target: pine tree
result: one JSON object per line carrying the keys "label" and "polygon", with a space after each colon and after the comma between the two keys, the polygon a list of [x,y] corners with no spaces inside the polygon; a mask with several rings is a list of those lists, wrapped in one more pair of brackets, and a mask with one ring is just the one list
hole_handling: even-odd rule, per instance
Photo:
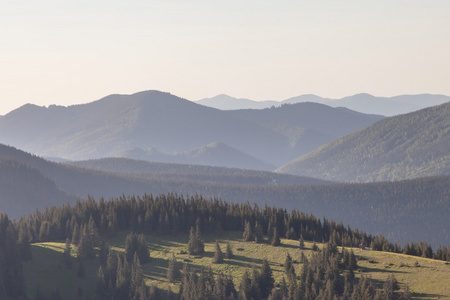
{"label": "pine tree", "polygon": [[256,243],[262,243],[264,239],[263,234],[262,228],[258,222],[256,220],[255,227],[254,239]]}
{"label": "pine tree", "polygon": [[173,254],[171,259],[169,259],[168,267],[167,276],[169,282],[173,283],[179,280],[181,275],[180,272],[176,259],[175,254]]}
{"label": "pine tree", "polygon": [[288,277],[288,279],[291,275],[293,267],[293,264],[292,259],[289,253],[290,252],[287,252],[285,261],[284,266],[285,272]]}
{"label": "pine tree", "polygon": [[279,246],[281,243],[281,241],[279,237],[277,228],[275,227],[274,226],[273,232],[273,236],[271,241],[271,245],[274,246]]}
{"label": "pine tree", "polygon": [[348,268],[350,270],[355,271],[357,268],[358,267],[357,264],[356,256],[354,254],[353,250],[351,250],[350,253]]}
{"label": "pine tree", "polygon": [[232,249],[232,247],[230,243],[228,241],[226,250],[225,255],[225,257],[228,259],[232,259],[234,256]]}
{"label": "pine tree", "polygon": [[239,288],[239,299],[250,299],[251,287],[251,283],[250,279],[248,275],[248,272],[249,271],[245,270],[242,276]]}
{"label": "pine tree", "polygon": [[65,265],[68,269],[71,269],[73,265],[72,261],[71,252],[71,246],[69,238],[67,238],[66,241],[65,245],[65,249],[63,253],[63,261]]}
{"label": "pine tree", "polygon": [[248,241],[252,241],[254,238],[253,239],[253,234],[250,222],[249,221],[245,221],[245,223],[243,235],[243,241],[248,242]]}
{"label": "pine tree", "polygon": [[221,250],[219,243],[216,240],[215,249],[215,250],[213,262],[217,264],[219,264],[223,263],[224,259],[224,256]]}
{"label": "pine tree", "polygon": [[72,244],[76,245],[77,246],[78,246],[80,239],[80,228],[78,224],[79,223],[76,223],[73,230],[72,237]]}
{"label": "pine tree", "polygon": [[299,241],[299,247],[300,249],[304,249],[305,247],[303,236],[304,235],[301,235]]}
{"label": "pine tree", "polygon": [[272,271],[269,264],[268,260],[265,258],[263,261],[260,273],[260,278],[259,276],[260,285],[259,283],[261,295],[263,298],[267,298],[272,290],[274,286],[274,280]]}
{"label": "pine tree", "polygon": [[201,239],[199,227],[198,225],[195,231],[193,227],[191,227],[189,240],[188,245],[188,253],[191,255],[198,255],[203,253],[204,251],[204,245]]}

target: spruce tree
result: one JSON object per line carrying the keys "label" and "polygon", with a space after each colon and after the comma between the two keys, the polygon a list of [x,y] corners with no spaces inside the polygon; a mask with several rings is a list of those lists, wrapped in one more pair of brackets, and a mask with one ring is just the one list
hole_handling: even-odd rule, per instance
{"label": "spruce tree", "polygon": [[181,275],[180,272],[176,259],[175,254],[172,254],[172,258],[170,259],[169,260],[168,266],[167,277],[169,282],[173,283],[179,280]]}
{"label": "spruce tree", "polygon": [[255,227],[254,240],[257,243],[262,243],[264,239],[263,235],[263,231],[262,228],[258,222],[256,221]]}
{"label": "spruce tree", "polygon": [[68,269],[72,269],[73,264],[71,254],[71,246],[69,238],[66,239],[65,248],[63,254],[63,261],[65,265]]}
{"label": "spruce tree", "polygon": [[203,253],[204,251],[204,245],[201,239],[199,227],[198,225],[195,231],[193,227],[191,227],[189,240],[188,245],[188,253],[191,255],[199,255]]}
{"label": "spruce tree", "polygon": [[248,242],[248,241],[252,241],[254,238],[253,239],[253,234],[250,222],[249,221],[245,221],[245,223],[243,235],[243,241]]}
{"label": "spruce tree", "polygon": [[214,260],[213,258],[214,263],[219,264],[223,263],[224,259],[224,256],[222,251],[221,250],[219,243],[216,241],[215,247]]}
{"label": "spruce tree", "polygon": [[278,231],[276,227],[274,227],[273,232],[273,236],[271,241],[271,245],[274,246],[279,246],[281,243],[278,233]]}
{"label": "spruce tree", "polygon": [[287,252],[285,261],[284,266],[285,272],[288,277],[289,279],[289,277],[292,272],[293,264],[292,259],[289,253],[290,252]]}
{"label": "spruce tree", "polygon": [[263,298],[267,298],[272,290],[274,286],[274,280],[272,271],[269,264],[268,260],[265,258],[263,261],[260,273],[259,282],[260,280],[260,291],[261,295]]}
{"label": "spruce tree", "polygon": [[232,259],[234,256],[232,249],[232,247],[230,243],[228,241],[226,249],[225,256],[228,259]]}
{"label": "spruce tree", "polygon": [[304,249],[305,247],[303,236],[304,235],[301,235],[299,241],[299,247],[300,249]]}

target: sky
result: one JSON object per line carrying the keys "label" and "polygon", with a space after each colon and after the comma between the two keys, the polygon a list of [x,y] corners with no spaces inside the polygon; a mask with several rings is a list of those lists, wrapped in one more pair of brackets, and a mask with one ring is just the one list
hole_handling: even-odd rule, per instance
{"label": "sky", "polygon": [[281,100],[304,94],[315,94],[323,97],[340,98],[362,92],[380,96],[427,93],[450,95],[450,0],[377,0],[355,1],[317,0],[313,1],[293,0],[229,0],[155,1],[149,0],[109,1],[85,0],[64,1],[56,0],[0,0],[0,116],[27,103],[42,105],[68,105],[92,102],[110,94],[129,94],[145,90],[161,90],[193,101],[225,93],[234,97],[258,100]]}

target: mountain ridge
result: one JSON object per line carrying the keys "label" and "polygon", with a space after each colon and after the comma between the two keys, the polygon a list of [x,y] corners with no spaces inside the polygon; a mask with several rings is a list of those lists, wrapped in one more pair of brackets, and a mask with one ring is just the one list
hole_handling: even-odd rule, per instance
{"label": "mountain ridge", "polygon": [[406,114],[385,119],[353,133],[347,135],[297,159],[277,170],[279,172],[314,177],[331,180],[356,181],[374,181],[397,180],[420,177],[450,174],[450,155],[448,147],[450,143],[450,102]]}
{"label": "mountain ridge", "polygon": [[408,113],[432,106],[442,104],[450,100],[450,96],[435,94],[400,95],[391,97],[379,97],[366,93],[361,93],[336,99],[322,97],[312,94],[306,94],[289,98],[281,101],[258,101],[247,99],[242,99],[243,101],[239,102],[240,99],[227,95],[227,99],[222,98],[217,101],[218,96],[210,98],[206,98],[196,101],[203,105],[220,109],[227,110],[259,108],[268,108],[272,106],[279,106],[283,104],[289,104],[305,102],[311,102],[323,104],[333,107],[345,107],[352,110],[368,114],[377,114],[385,116],[391,116]]}
{"label": "mountain ridge", "polygon": [[[283,122],[283,115],[278,111],[290,112],[285,108],[276,108],[272,110],[236,111],[224,111],[203,106],[167,93],[156,91],[145,91],[129,95],[110,95],[93,102],[66,107],[58,106],[40,107],[33,105],[26,105],[13,111],[0,119],[0,143],[7,144],[44,157],[51,157],[72,160],[81,160],[115,156],[131,149],[148,149],[155,146],[162,153],[177,153],[191,151],[215,142],[220,142],[268,165],[280,166],[311,150],[344,134],[364,127],[383,117],[344,112],[339,109],[315,106],[311,109],[312,104],[292,104],[292,108],[306,116],[321,114],[323,110],[331,111],[341,118],[341,123],[346,122],[352,126],[339,134],[323,132],[318,127],[323,126],[316,122],[314,126],[297,122],[287,126]],[[271,123],[266,120],[263,124],[250,116],[256,113],[264,114],[271,118]],[[330,126],[323,130],[335,131],[339,124]],[[328,124],[338,117],[325,120]],[[236,162],[231,166],[237,166]],[[220,159],[215,160],[220,163]]]}

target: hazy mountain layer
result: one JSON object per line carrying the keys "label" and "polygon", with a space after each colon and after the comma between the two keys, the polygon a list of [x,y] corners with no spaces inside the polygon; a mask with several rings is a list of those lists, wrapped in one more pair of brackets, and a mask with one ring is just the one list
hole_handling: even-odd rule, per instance
{"label": "hazy mountain layer", "polygon": [[232,184],[253,185],[300,184],[316,184],[328,182],[315,179],[268,172],[226,168],[190,165],[155,163],[117,158],[94,160],[83,162],[71,162],[72,165],[51,162],[14,148],[0,144],[0,180],[0,211],[5,211],[13,217],[33,212],[37,207],[44,208],[45,206],[64,203],[68,200],[73,202],[76,197],[84,198],[90,195],[97,198],[102,197],[108,198],[122,195],[152,193],[156,194],[172,192],[191,194],[200,193],[209,196],[220,195],[220,186],[226,186]]}
{"label": "hazy mountain layer", "polygon": [[116,157],[119,157],[158,162],[184,164],[205,165],[234,168],[239,168],[257,170],[264,170],[268,171],[273,170],[277,167],[263,162],[238,150],[232,148],[222,143],[212,143],[205,146],[188,151],[171,154],[162,153],[153,148],[146,150],[136,148],[116,154]]}
{"label": "hazy mountain layer", "polygon": [[220,95],[211,98],[207,98],[197,101],[199,104],[224,110],[248,109],[255,108],[268,108],[274,106],[279,106],[283,104],[290,103],[313,102],[327,105],[333,107],[343,107],[363,113],[372,114],[377,114],[387,116],[392,116],[411,112],[436,105],[442,104],[449,101],[450,97],[445,95],[433,95],[429,94],[411,95],[403,95],[392,97],[378,97],[367,94],[358,94],[351,96],[338,99],[323,98],[315,95],[308,94],[290,98],[282,101],[255,101],[247,99],[239,99],[226,95]]}
{"label": "hazy mountain layer", "polygon": [[328,144],[313,152],[299,158],[277,170],[279,172],[314,177],[331,180],[346,181],[372,181],[395,180],[428,176],[450,174],[450,101],[448,103],[418,111],[413,113],[387,118],[357,132],[350,134]]}
{"label": "hazy mountain layer", "polygon": [[[359,228],[371,233],[381,233],[393,241],[419,241],[424,240],[435,245],[440,242],[444,244],[450,243],[449,223],[450,205],[450,176],[443,176],[402,181],[361,184],[316,184],[323,182],[312,179],[260,171],[252,171],[202,166],[166,164],[115,158],[71,163],[80,167],[52,163],[10,147],[0,145],[0,158],[8,161],[17,160],[11,164],[21,166],[12,168],[0,164],[0,172],[7,180],[0,181],[0,208],[15,218],[20,214],[33,212],[37,208],[65,202],[68,198],[73,204],[73,197],[64,196],[68,193],[86,198],[88,194],[98,199],[102,196],[108,198],[122,195],[165,194],[169,192],[187,195],[201,194],[207,197],[219,197],[226,201],[256,203],[261,206],[265,205],[283,207],[289,210],[293,208],[348,224],[353,228]],[[18,176],[13,175],[15,169],[26,170],[20,172]],[[62,195],[57,190],[64,190]]]}
{"label": "hazy mountain layer", "polygon": [[[53,106],[46,108],[29,104],[15,110],[0,119],[0,143],[7,144],[44,157],[56,157],[73,160],[78,160],[110,157],[131,149],[148,149],[154,146],[159,152],[171,154],[185,152],[190,163],[206,163],[234,166],[239,166],[242,161],[242,153],[254,158],[247,161],[261,161],[265,164],[280,166],[313,149],[345,133],[359,129],[372,123],[382,117],[366,116],[349,111],[344,113],[341,109],[331,109],[323,105],[297,104],[290,109],[278,108],[273,111],[246,111],[239,113],[209,108],[169,94],[156,91],[147,91],[131,95],[112,95],[88,104],[65,107]],[[200,156],[198,149],[217,141],[229,147],[226,152],[224,146],[208,159],[204,156]],[[326,121],[309,124],[305,122],[284,122],[293,118],[292,114],[294,110],[303,116],[309,116],[309,120],[323,120],[320,115],[327,114]],[[254,116],[259,112],[269,119],[261,123],[261,117]],[[230,148],[243,152],[239,155],[231,154]],[[220,148],[208,148],[209,153]],[[189,157],[188,151],[193,151]]]}

